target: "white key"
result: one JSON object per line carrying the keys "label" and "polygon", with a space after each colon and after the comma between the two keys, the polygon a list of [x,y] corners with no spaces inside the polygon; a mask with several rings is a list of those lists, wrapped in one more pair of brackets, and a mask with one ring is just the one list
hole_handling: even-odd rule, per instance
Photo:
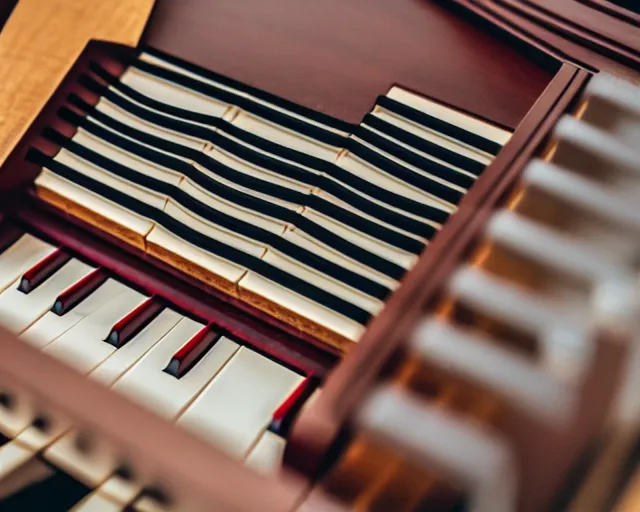
{"label": "white key", "polygon": [[365,331],[365,326],[337,312],[319,304],[293,291],[270,280],[255,272],[250,271],[243,277],[239,283],[241,298],[244,290],[264,298],[282,307],[331,330],[352,341],[358,341]]}
{"label": "white key", "polygon": [[172,218],[198,232],[210,238],[221,242],[258,258],[262,257],[266,250],[266,246],[262,242],[258,242],[216,224],[198,215],[170,197],[163,211]]}
{"label": "white key", "polygon": [[575,279],[593,282],[622,274],[624,272],[616,260],[612,260],[605,248],[604,252],[599,246],[600,241],[581,240],[571,233],[565,234],[539,223],[531,221],[511,211],[505,209],[494,213],[489,222],[486,229],[486,234],[492,241],[548,268]]}
{"label": "white key", "polygon": [[370,163],[360,158],[354,154],[348,152],[340,155],[336,163],[342,169],[365,180],[376,184],[384,189],[412,200],[450,212],[455,211],[456,207],[452,204],[447,202],[432,194],[426,192],[400,179],[377,168]]}
{"label": "white key", "polygon": [[246,348],[242,347],[178,420],[177,424],[188,429],[233,455],[241,457],[247,452],[270,421],[274,410],[302,381],[303,377],[261,355]]}
{"label": "white key", "polygon": [[[105,483],[100,488],[100,492],[109,495],[111,499],[123,503],[127,503],[134,499],[140,490],[137,485],[128,482],[118,477],[109,477],[114,471],[116,462],[108,453],[97,448],[85,453],[79,452],[75,444],[75,432],[70,432],[46,451],[46,457],[91,486],[96,486]],[[92,372],[90,376],[110,386],[171,329],[182,317],[176,312],[169,310],[165,310],[157,317],[140,333],[122,347],[118,349]]]}
{"label": "white key", "polygon": [[369,267],[364,263],[350,258],[326,245],[294,226],[287,229],[282,236],[287,240],[328,260],[338,263],[343,267],[355,272],[385,286],[394,291],[399,285],[397,281]]}
{"label": "white key", "polygon": [[[7,443],[0,447],[0,481],[1,482],[13,472],[31,460],[36,454],[34,450],[14,440]],[[0,483],[0,489],[3,485]]]}
{"label": "white key", "polygon": [[[321,189],[314,189],[313,194],[322,198],[333,204],[374,223],[382,226],[420,241],[426,241],[425,237],[410,232],[397,226],[381,220],[376,217],[356,208],[349,203],[344,201],[333,195]],[[400,214],[407,218],[419,221],[440,229],[442,225],[428,218],[416,215],[385,203],[371,196],[362,193],[357,189],[343,183],[333,177],[329,177],[330,180],[340,183],[346,188],[360,195],[365,196],[372,202],[386,209]]]}
{"label": "white key", "polygon": [[264,431],[262,435],[247,457],[245,463],[249,467],[261,473],[270,475],[278,473],[282,466],[285,447],[286,443],[285,439],[269,431]]}
{"label": "white key", "polygon": [[36,458],[36,453],[16,442],[12,442],[0,448],[0,503],[6,498],[12,495],[30,485],[46,479],[52,476],[54,472],[51,468]]}
{"label": "white key", "polygon": [[103,495],[118,503],[127,504],[133,501],[142,490],[141,486],[136,483],[124,479],[118,476],[112,476],[98,488],[98,492]]}
{"label": "white key", "polygon": [[582,119],[601,128],[605,129],[631,145],[636,145],[640,131],[640,88],[632,83],[611,75],[600,73],[592,78],[588,84],[584,94],[586,101],[581,113]]}
{"label": "white key", "polygon": [[285,272],[338,297],[367,311],[373,315],[377,315],[384,305],[380,300],[374,298],[312,268],[302,264],[293,258],[273,249],[269,249],[263,257],[262,260]]}
{"label": "white key", "polygon": [[262,228],[279,235],[283,233],[288,223],[275,219],[236,204],[220,196],[213,194],[196,183],[187,178],[180,183],[180,189],[195,199],[211,208],[240,220]]}
{"label": "white key", "polygon": [[327,161],[333,162],[342,148],[332,146],[321,142],[288,129],[249,113],[242,111],[234,120],[233,124],[249,132],[267,139],[273,142],[284,146]]}
{"label": "white key", "polygon": [[[281,175],[273,171],[266,169],[215,146],[206,152],[214,159],[226,166],[246,175],[277,185],[303,193],[309,193],[313,190],[313,186],[307,184]],[[207,169],[205,173],[211,176],[214,172]]]}
{"label": "white key", "polygon": [[80,128],[73,137],[73,141],[103,156],[132,169],[154,178],[173,185],[178,186],[183,176],[180,172],[167,168],[148,160],[144,159],[117,146],[113,145],[85,130]]}
{"label": "white key", "polygon": [[[161,226],[156,225],[149,234],[146,239],[148,243],[156,245],[214,274],[223,278],[232,283],[237,283],[246,272],[246,269],[236,264],[231,261],[215,255],[184,240]],[[192,224],[191,220],[187,220],[187,224]],[[193,220],[195,224],[195,217]]]}
{"label": "white key", "polygon": [[111,451],[106,448],[104,444],[99,443],[95,446],[91,446],[88,451],[84,452],[79,450],[76,443],[77,435],[75,431],[70,431],[44,451],[44,458],[75,478],[90,487],[96,487],[103,483],[114,471],[117,463]]}
{"label": "white key", "polygon": [[205,326],[188,318],[184,318],[125,374],[113,385],[114,389],[169,420],[177,417],[182,411],[216,374],[238,349],[238,345],[226,338],[220,339],[188,373],[179,379],[163,371],[175,353]]}
{"label": "white key", "polygon": [[429,99],[415,94],[395,86],[394,85],[386,96],[390,98],[453,125],[502,145],[506,143],[511,136],[511,132],[508,131],[469,115],[458,111]]}
{"label": "white key", "polygon": [[328,229],[335,234],[364,249],[370,252],[397,264],[408,270],[417,262],[418,256],[395,247],[354,229],[334,220],[330,217],[306,207],[302,215]]}
{"label": "white key", "polygon": [[[67,150],[63,149],[55,156],[55,161],[59,162],[82,174],[144,203],[159,210],[163,209],[167,199],[165,195],[158,193],[119,176],[101,167],[90,162]],[[82,203],[87,207],[93,210],[92,205]],[[161,175],[161,172],[155,172],[156,175]]]}
{"label": "white key", "polygon": [[186,110],[216,117],[222,117],[228,109],[229,105],[172,82],[159,78],[134,67],[131,67],[121,76],[120,81],[126,85],[151,98],[169,105],[175,106]]}
{"label": "white key", "polygon": [[432,143],[471,159],[482,164],[487,165],[493,160],[493,156],[466,145],[461,144],[455,140],[421,125],[380,107],[376,106],[373,111],[373,115],[388,123],[398,127],[414,135],[424,139]]}
{"label": "white key", "polygon": [[[220,176],[213,171],[195,162],[193,162],[193,167],[206,176],[220,183],[251,196],[259,198],[280,206],[297,211],[302,211],[302,206],[275,197],[235,183]],[[213,157],[219,160],[223,152],[217,148],[207,152]],[[247,173],[255,177],[260,177],[257,174],[260,168],[255,167],[249,169]],[[275,181],[275,176],[264,176],[269,181]]]}
{"label": "white key", "polygon": [[358,142],[363,146],[370,150],[375,152],[392,161],[424,177],[446,186],[454,190],[464,193],[467,191],[464,187],[454,184],[444,179],[423,170],[391,154],[386,152],[358,137],[352,135],[350,138]]}
{"label": "white key", "polygon": [[168,62],[158,57],[153,56],[149,54],[143,53],[139,56],[141,60],[160,67],[171,70],[199,81],[233,93],[245,98],[249,98],[253,101],[262,105],[268,106],[273,109],[293,117],[342,135],[347,135],[347,133],[339,129],[331,127],[320,122],[311,119],[264,100],[257,98],[243,91],[217,82],[209,78],[195,73]]}
{"label": "white key", "polygon": [[435,162],[443,166],[448,167],[462,174],[475,180],[477,176],[470,172],[460,168],[444,160],[438,158],[431,154],[425,152],[401,141],[364,123],[363,122],[360,126],[394,143],[394,144],[419,155],[427,159]]}
{"label": "white key", "polygon": [[446,323],[430,319],[422,322],[412,335],[410,340],[409,349],[414,356],[428,364],[434,365],[498,395],[507,401],[509,405],[523,411],[527,414],[559,427],[565,426],[573,415],[577,404],[577,395],[574,391],[575,387],[567,383],[567,379],[555,373],[548,368],[499,344],[495,340],[459,329]]}
{"label": "white key", "polygon": [[59,294],[92,271],[93,268],[77,260],[72,259],[59,270],[36,288],[27,294],[18,290],[20,279],[16,281],[0,295],[0,323],[13,332],[17,334],[21,333],[42,316],[52,307]]}
{"label": "white key", "polygon": [[89,495],[71,509],[72,512],[121,512],[125,509],[122,505],[97,492],[89,494]]}
{"label": "white key", "polygon": [[96,110],[130,127],[148,134],[194,149],[202,150],[205,145],[205,141],[173,130],[171,130],[147,121],[127,112],[103,97],[96,106]]}
{"label": "white key", "polygon": [[35,181],[36,185],[53,192],[77,204],[87,206],[93,212],[120,225],[142,237],[146,236],[151,230],[154,224],[152,221],[98,195],[44,168],[41,173]]}
{"label": "white key", "polygon": [[43,351],[69,364],[84,374],[88,373],[117,350],[113,345],[104,342],[114,324],[135,309],[148,298],[143,295],[120,284],[124,290],[107,303],[89,315],[47,346]]}
{"label": "white key", "polygon": [[2,292],[25,272],[37,263],[45,258],[55,251],[56,248],[28,234],[24,234],[17,242],[0,254],[0,292]]}
{"label": "white key", "polygon": [[127,288],[113,279],[108,279],[96,290],[72,309],[61,316],[50,311],[24,331],[20,337],[36,347],[43,348],[102,306],[121,293]]}
{"label": "white key", "polygon": [[144,496],[135,502],[133,507],[136,512],[169,512],[169,509],[163,506],[155,500],[147,496]]}
{"label": "white key", "polygon": [[108,386],[112,386],[118,378],[130,369],[142,356],[165,336],[183,317],[174,311],[169,309],[165,309],[134,338],[117,350],[109,357],[95,368],[88,376],[99,381]]}
{"label": "white key", "polygon": [[20,432],[15,438],[15,440],[35,451],[40,451],[56,441],[68,430],[70,423],[66,420],[59,418],[52,418],[51,423],[45,431],[32,425],[29,426]]}

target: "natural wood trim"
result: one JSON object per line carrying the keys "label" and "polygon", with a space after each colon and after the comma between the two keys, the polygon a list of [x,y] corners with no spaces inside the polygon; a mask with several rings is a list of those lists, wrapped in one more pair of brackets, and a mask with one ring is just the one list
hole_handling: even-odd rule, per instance
{"label": "natural wood trim", "polygon": [[577,0],[586,5],[592,6],[593,8],[616,17],[624,20],[640,28],[640,15],[626,9],[615,4],[608,0]]}
{"label": "natural wood trim", "polygon": [[15,8],[0,35],[0,166],[4,164],[9,156],[91,40],[101,40],[134,47],[138,44],[154,4],[154,0],[101,0],[97,2],[82,0],[21,0]]}

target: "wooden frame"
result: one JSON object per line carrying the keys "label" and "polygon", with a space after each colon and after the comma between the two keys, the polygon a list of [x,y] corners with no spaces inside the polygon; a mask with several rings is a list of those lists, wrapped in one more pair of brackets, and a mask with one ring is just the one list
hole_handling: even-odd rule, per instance
{"label": "wooden frame", "polygon": [[561,59],[593,71],[604,71],[637,82],[640,78],[640,48],[636,35],[639,19],[635,14],[599,0],[568,0],[561,2],[542,0],[450,0],[450,4],[457,4],[491,22],[531,44]]}

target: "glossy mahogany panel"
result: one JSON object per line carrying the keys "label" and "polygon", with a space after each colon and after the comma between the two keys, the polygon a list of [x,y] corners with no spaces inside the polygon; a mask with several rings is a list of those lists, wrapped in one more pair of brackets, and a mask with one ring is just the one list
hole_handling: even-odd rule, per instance
{"label": "glossy mahogany panel", "polygon": [[374,104],[376,97],[397,84],[507,127],[514,129],[551,80],[553,73],[545,70],[507,44],[477,26],[456,16],[431,0],[321,0],[314,2],[295,0],[180,0],[158,0],[143,39],[151,46],[183,59],[306,106],[357,124]]}
{"label": "glossy mahogany panel", "polygon": [[[447,4],[453,9],[458,5],[483,18],[500,29],[517,37],[522,41],[562,60],[574,63],[589,70],[606,72],[636,83],[640,82],[640,74],[634,60],[630,60],[623,55],[612,50],[584,41],[573,40],[561,32],[558,25],[548,26],[520,11],[532,8],[520,2],[512,0],[447,0]],[[594,8],[592,14],[596,18],[603,13]],[[600,0],[584,0],[584,2],[595,2]],[[638,30],[629,24],[629,30]],[[607,43],[604,39],[598,39]]]}

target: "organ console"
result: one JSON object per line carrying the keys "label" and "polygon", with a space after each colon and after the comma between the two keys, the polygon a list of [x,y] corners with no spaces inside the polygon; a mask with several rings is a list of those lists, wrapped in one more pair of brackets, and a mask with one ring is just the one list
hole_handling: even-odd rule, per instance
{"label": "organ console", "polygon": [[141,511],[444,511],[505,512],[639,510],[640,354],[637,337],[640,300],[638,281],[640,90],[637,15],[628,3],[603,1],[375,0],[349,2],[109,0],[99,2],[22,0],[5,4],[7,18],[0,35],[0,409],[0,511]]}

